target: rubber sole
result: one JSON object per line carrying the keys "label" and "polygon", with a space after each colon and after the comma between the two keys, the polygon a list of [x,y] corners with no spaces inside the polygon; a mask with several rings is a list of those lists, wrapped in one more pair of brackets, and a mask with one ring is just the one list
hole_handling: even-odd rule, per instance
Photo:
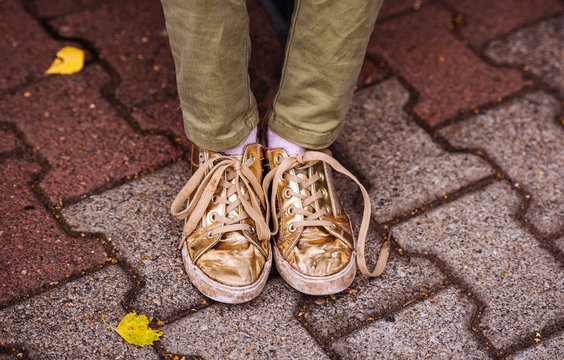
{"label": "rubber sole", "polygon": [[334,294],[341,292],[350,286],[354,280],[356,273],[356,269],[355,252],[353,252],[349,264],[339,272],[328,276],[316,277],[303,274],[292,267],[282,256],[277,246],[274,246],[274,257],[277,270],[285,281],[296,290],[309,295],[315,295],[320,296]]}
{"label": "rubber sole", "polygon": [[216,301],[231,304],[237,304],[247,302],[257,297],[262,291],[268,279],[272,263],[272,252],[270,242],[269,245],[269,256],[258,279],[253,284],[246,286],[231,286],[223,284],[212,279],[203,272],[196,266],[191,261],[186,244],[182,247],[182,255],[186,271],[193,285],[204,295]]}

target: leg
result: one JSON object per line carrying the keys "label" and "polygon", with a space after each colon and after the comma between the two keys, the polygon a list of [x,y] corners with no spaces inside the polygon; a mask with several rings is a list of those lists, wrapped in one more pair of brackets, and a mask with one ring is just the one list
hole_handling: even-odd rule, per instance
{"label": "leg", "polygon": [[208,150],[221,151],[232,149],[242,144],[258,123],[258,114],[255,99],[251,92],[248,72],[248,63],[250,55],[249,20],[245,0],[162,0],[168,34],[176,67],[176,75],[186,134],[189,139],[197,145]]}
{"label": "leg", "polygon": [[285,139],[301,146],[312,149],[320,149],[328,147],[336,138],[343,126],[345,117],[363,61],[370,35],[383,0],[296,0],[294,14],[290,30],[280,88],[274,102],[268,121],[269,128]]}

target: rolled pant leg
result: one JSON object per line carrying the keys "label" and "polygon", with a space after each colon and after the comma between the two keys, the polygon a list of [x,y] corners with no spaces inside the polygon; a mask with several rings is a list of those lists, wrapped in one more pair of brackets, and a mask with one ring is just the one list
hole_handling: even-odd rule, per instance
{"label": "rolled pant leg", "polygon": [[186,135],[193,142],[203,148],[215,151],[225,151],[241,145],[258,122],[257,102],[251,92],[248,71],[248,64],[251,48],[249,34],[249,21],[245,0],[162,0],[168,34],[176,67],[176,76]]}
{"label": "rolled pant leg", "polygon": [[320,149],[329,146],[336,138],[344,123],[344,119],[350,103],[358,75],[360,71],[370,36],[383,0],[296,0],[286,51],[286,56],[279,90],[268,118],[268,125],[273,131],[287,140],[307,148]]}

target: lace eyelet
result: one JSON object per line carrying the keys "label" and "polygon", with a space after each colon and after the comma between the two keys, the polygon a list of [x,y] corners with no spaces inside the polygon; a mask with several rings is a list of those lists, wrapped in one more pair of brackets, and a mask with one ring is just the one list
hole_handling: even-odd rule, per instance
{"label": "lace eyelet", "polygon": [[274,159],[275,163],[280,164],[282,160],[281,160],[283,156],[281,154],[277,154],[279,155],[276,155]]}
{"label": "lace eyelet", "polygon": [[285,198],[287,199],[290,198],[290,190],[291,192],[290,188],[286,188],[283,192],[284,199]]}
{"label": "lace eyelet", "polygon": [[322,172],[318,172],[320,173],[317,173],[319,177],[319,178],[322,182],[324,179],[324,174]]}
{"label": "lace eyelet", "polygon": [[291,224],[289,224],[288,226],[288,230],[291,234],[292,233],[296,231],[296,229],[293,223]]}
{"label": "lace eyelet", "polygon": [[218,204],[217,199],[217,195],[213,195],[211,199],[212,203],[214,204]]}
{"label": "lace eyelet", "polygon": [[336,229],[337,229],[337,225],[335,224],[331,224],[331,228]]}
{"label": "lace eyelet", "polygon": [[252,153],[249,158],[253,161],[253,165],[256,161],[256,158]]}
{"label": "lace eyelet", "polygon": [[210,239],[214,237],[214,236],[211,232],[211,231],[207,233],[207,237]]}
{"label": "lace eyelet", "polygon": [[324,209],[326,210],[327,214],[330,214],[331,212],[328,206],[325,206]]}
{"label": "lace eyelet", "polygon": [[286,180],[283,172],[280,176],[280,180],[283,181],[285,181]]}
{"label": "lace eyelet", "polygon": [[254,227],[250,227],[252,228],[248,231],[250,234],[254,234],[256,232]]}
{"label": "lace eyelet", "polygon": [[325,189],[321,189],[321,192],[322,196],[326,197],[327,195],[327,191]]}
{"label": "lace eyelet", "polygon": [[289,206],[291,207],[288,207],[287,211],[288,215],[292,216],[293,214],[294,216],[294,210],[293,206]]}
{"label": "lace eyelet", "polygon": [[216,222],[217,217],[217,213],[213,212],[209,214],[209,219],[212,223],[215,222]]}

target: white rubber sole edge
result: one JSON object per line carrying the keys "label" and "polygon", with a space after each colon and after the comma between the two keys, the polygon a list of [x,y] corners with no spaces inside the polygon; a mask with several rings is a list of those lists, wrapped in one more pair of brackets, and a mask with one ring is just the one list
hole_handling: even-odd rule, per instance
{"label": "white rubber sole edge", "polygon": [[277,246],[274,246],[274,255],[275,263],[279,273],[286,282],[295,289],[305,294],[321,296],[339,293],[349,287],[354,280],[356,273],[356,269],[355,252],[353,252],[350,260],[346,267],[337,273],[327,276],[319,277],[309,276],[301,273],[294,269],[282,256]]}
{"label": "white rubber sole edge", "polygon": [[204,295],[216,301],[224,303],[235,304],[247,302],[257,297],[262,291],[268,279],[272,263],[272,255],[270,242],[268,252],[269,256],[257,281],[250,285],[246,286],[231,286],[223,284],[212,279],[203,272],[196,266],[191,261],[186,244],[182,247],[182,255],[186,271],[193,285]]}

